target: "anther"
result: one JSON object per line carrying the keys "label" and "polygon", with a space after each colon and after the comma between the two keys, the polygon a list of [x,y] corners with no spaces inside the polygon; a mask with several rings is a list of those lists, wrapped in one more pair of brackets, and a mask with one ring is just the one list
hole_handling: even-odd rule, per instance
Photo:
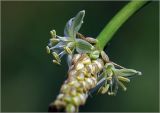
{"label": "anther", "polygon": [[127,89],[123,83],[121,81],[117,81],[120,86],[121,86],[124,91],[128,90]]}
{"label": "anther", "polygon": [[68,54],[72,54],[72,52],[70,48],[66,46],[65,45],[64,49]]}
{"label": "anther", "polygon": [[46,47],[46,50],[49,55],[50,53],[50,49],[47,45]]}
{"label": "anther", "polygon": [[51,38],[50,40],[52,43],[56,43],[60,41],[60,40],[55,38]]}
{"label": "anther", "polygon": [[60,65],[60,62],[56,61],[58,60],[53,60],[53,63]]}
{"label": "anther", "polygon": [[52,38],[56,38],[56,32],[57,31],[54,30],[50,31],[50,33]]}
{"label": "anther", "polygon": [[109,84],[105,85],[107,86],[102,87],[102,89],[101,93],[104,94],[108,91],[109,87]]}
{"label": "anther", "polygon": [[52,53],[54,57],[57,61],[58,62],[60,62],[61,61],[59,55],[55,52]]}

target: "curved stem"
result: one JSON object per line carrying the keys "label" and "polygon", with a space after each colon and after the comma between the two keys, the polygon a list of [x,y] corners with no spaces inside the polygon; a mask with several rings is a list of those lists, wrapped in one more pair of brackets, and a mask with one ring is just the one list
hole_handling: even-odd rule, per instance
{"label": "curved stem", "polygon": [[104,28],[98,36],[97,39],[99,43],[96,44],[98,45],[96,45],[98,49],[103,50],[105,46],[108,42],[113,36],[116,32],[123,24],[127,19],[131,16],[139,9],[147,3],[149,1],[134,1],[134,0],[130,2],[115,15],[111,20]]}

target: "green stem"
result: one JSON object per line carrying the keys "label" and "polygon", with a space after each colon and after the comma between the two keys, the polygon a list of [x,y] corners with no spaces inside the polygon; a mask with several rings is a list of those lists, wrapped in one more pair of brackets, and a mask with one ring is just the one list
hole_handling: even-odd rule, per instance
{"label": "green stem", "polygon": [[108,42],[113,36],[116,32],[123,24],[127,19],[131,16],[139,9],[145,4],[149,1],[132,1],[130,2],[115,15],[111,20],[104,28],[98,36],[98,38],[97,36],[98,41],[97,45],[96,45],[98,49],[103,50],[105,46]]}

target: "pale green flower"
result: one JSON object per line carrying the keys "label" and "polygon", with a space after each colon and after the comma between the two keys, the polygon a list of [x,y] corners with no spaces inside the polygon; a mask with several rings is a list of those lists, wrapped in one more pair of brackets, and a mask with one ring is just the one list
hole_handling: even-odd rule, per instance
{"label": "pale green flower", "polygon": [[88,42],[82,39],[78,39],[76,36],[76,35],[80,29],[83,22],[83,19],[85,15],[85,11],[83,10],[84,11],[80,11],[75,17],[70,19],[67,23],[64,30],[64,37],[63,37],[56,35],[56,31],[54,30],[53,30],[50,32],[52,37],[49,42],[48,46],[46,47],[47,51],[47,53],[52,53],[55,59],[55,60],[52,61],[55,63],[60,64],[61,60],[61,59],[65,54],[70,55],[74,53],[74,50],[79,53],[90,53],[93,49],[94,51],[94,46],[93,46]]}

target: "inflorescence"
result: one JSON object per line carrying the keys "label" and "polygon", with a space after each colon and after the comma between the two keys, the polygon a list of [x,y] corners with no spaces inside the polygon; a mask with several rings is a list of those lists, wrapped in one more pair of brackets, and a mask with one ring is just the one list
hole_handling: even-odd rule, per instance
{"label": "inflorescence", "polygon": [[50,108],[49,111],[63,111],[61,110],[68,112],[78,112],[78,110],[79,106],[84,105],[89,94],[89,93],[98,88],[98,92],[102,94],[108,93],[108,95],[116,95],[119,87],[120,86],[125,92],[127,89],[123,83],[124,82],[130,82],[130,78],[131,78],[135,75],[141,75],[141,72],[132,69],[128,69],[118,65],[111,61],[110,61],[108,56],[103,50],[99,50],[95,45],[99,42],[95,39],[90,37],[86,37],[82,35],[82,34],[78,32],[81,27],[85,13],[84,9],[78,13],[75,17],[70,19],[67,23],[64,30],[64,36],[62,37],[57,35],[55,30],[50,31],[52,39],[51,37],[48,44],[46,48],[48,53],[53,55],[54,59],[53,62],[60,65],[61,61],[61,58],[65,55],[66,55],[68,59],[67,60],[69,68],[68,73],[68,78],[63,84],[61,88],[60,92],[55,101],[50,104]]}

